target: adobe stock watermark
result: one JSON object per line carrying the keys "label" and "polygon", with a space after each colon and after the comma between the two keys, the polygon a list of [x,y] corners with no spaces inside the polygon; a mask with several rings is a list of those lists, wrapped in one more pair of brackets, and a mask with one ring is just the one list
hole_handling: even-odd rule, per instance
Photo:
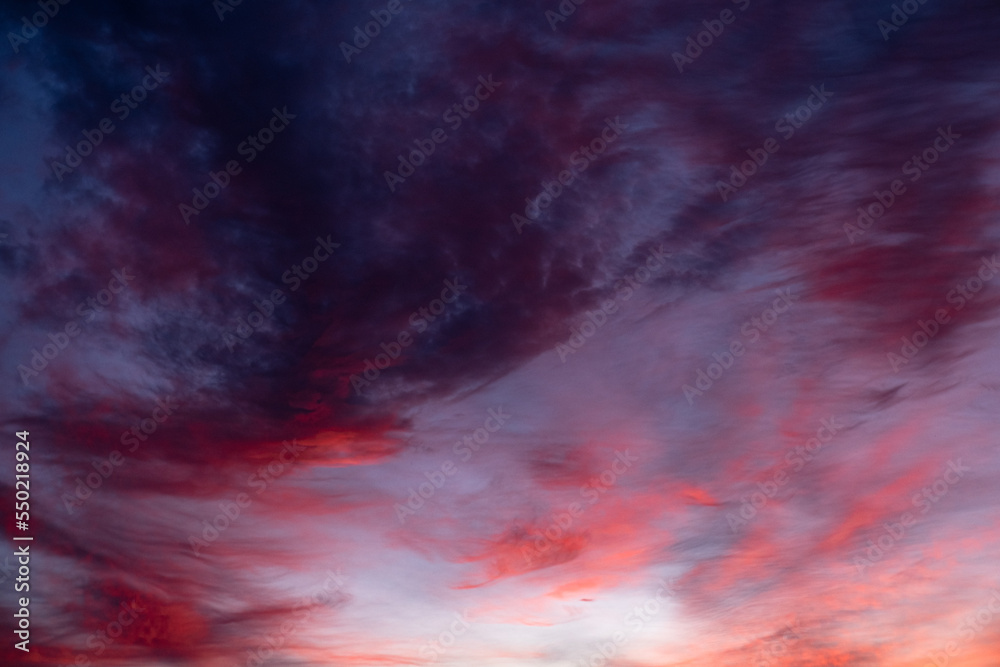
{"label": "adobe stock watermark", "polygon": [[29,20],[28,16],[23,16],[21,28],[19,34],[9,31],[7,36],[14,53],[19,53],[21,45],[25,44],[34,37],[38,35],[40,29],[47,25],[50,19],[54,18],[59,12],[61,7],[69,4],[70,0],[39,0],[37,4],[43,10],[33,14]]}
{"label": "adobe stock watermark", "polygon": [[[447,459],[435,470],[424,472],[425,482],[420,483],[416,488],[409,487],[410,494],[405,505],[396,502],[394,506],[400,524],[404,524],[407,517],[413,515],[424,506],[426,501],[433,497],[438,489],[443,488],[449,478],[456,474],[460,466],[454,463],[451,459]],[[487,416],[482,426],[455,443],[452,450],[460,459],[463,464],[467,462],[490,440],[490,435],[499,431],[510,417],[501,407],[487,409]]]}
{"label": "adobe stock watermark", "polygon": [[[910,336],[901,337],[902,344],[898,355],[892,352],[887,353],[888,363],[895,374],[912,360],[937,334],[943,326],[951,322],[950,307],[936,309],[933,319],[917,320],[917,327]],[[973,301],[979,293],[1000,271],[997,255],[993,254],[992,258],[982,257],[980,267],[975,275],[963,282],[957,284],[946,296],[946,301],[954,306],[956,314],[964,308],[967,303]]]}
{"label": "adobe stock watermark", "polygon": [[892,5],[893,10],[887,22],[885,19],[879,19],[876,24],[882,34],[884,41],[888,41],[891,34],[897,31],[908,22],[909,18],[918,12],[921,5],[926,4],[927,0],[905,0],[901,3]]}
{"label": "adobe stock watermark", "polygon": [[609,640],[595,644],[594,649],[589,655],[576,661],[576,667],[607,667],[612,659],[620,653],[621,649],[625,646],[641,632],[649,622],[663,610],[665,602],[676,596],[675,583],[674,579],[666,580],[661,579],[655,593],[641,604],[633,607],[622,619],[622,624],[627,627],[627,632],[619,630],[613,633]]}
{"label": "adobe stock watermark", "polygon": [[[81,507],[125,461],[125,457],[120,450],[116,449],[111,451],[107,458],[93,460],[91,464],[95,471],[90,473],[83,479],[79,476],[74,479],[77,483],[72,496],[64,492],[61,497],[68,514],[72,515],[75,509]],[[132,454],[144,442],[157,431],[159,425],[165,423],[179,406],[174,400],[172,395],[163,399],[157,398],[156,403],[148,418],[136,420],[131,429],[123,431],[119,439],[120,445],[128,446],[127,453]]]}
{"label": "adobe stock watermark", "polygon": [[[124,634],[126,628],[132,625],[139,616],[147,611],[146,607],[140,606],[136,600],[132,600],[127,603],[120,603],[121,610],[118,614],[116,620],[109,621],[104,628],[91,634],[86,641],[86,646],[96,656],[100,656]],[[74,665],[81,667],[88,667],[91,663],[91,658],[84,653],[80,653],[75,656]],[[95,665],[104,662],[95,660]]]}
{"label": "adobe stock watermark", "polygon": [[541,215],[541,211],[547,208],[562,194],[564,186],[568,188],[590,165],[601,157],[610,145],[630,126],[620,121],[620,116],[616,116],[613,121],[609,118],[605,118],[605,128],[586,145],[581,146],[570,155],[568,168],[559,172],[556,180],[541,182],[542,190],[534,199],[527,197],[523,216],[513,212],[510,217],[513,225],[518,234],[522,234],[522,227],[533,223]]}
{"label": "adobe stock watermark", "polygon": [[760,317],[753,317],[744,322],[740,330],[742,335],[749,339],[747,346],[739,339],[732,340],[729,347],[721,353],[715,352],[712,356],[715,361],[709,363],[706,369],[699,368],[693,385],[683,384],[682,391],[689,405],[693,405],[695,396],[701,396],[710,390],[747,350],[749,345],[756,343],[761,337],[762,333],[768,331],[777,321],[780,315],[788,311],[800,297],[792,294],[790,288],[774,290],[778,296],[773,302],[771,306],[762,311]]}
{"label": "adobe stock watermark", "polygon": [[454,614],[455,620],[451,622],[447,629],[438,634],[436,638],[427,642],[419,650],[419,656],[429,662],[435,662],[451,648],[455,645],[458,638],[466,634],[471,626],[470,613],[467,609]]}
{"label": "adobe stock watermark", "polygon": [[[672,56],[680,74],[684,74],[684,65],[690,65],[709,47],[722,35],[727,25],[732,25],[736,20],[738,15],[728,8],[721,11],[718,19],[706,19],[701,22],[706,29],[687,38],[687,46],[683,54],[675,51]],[[745,11],[750,5],[750,0],[732,0],[733,4],[739,5],[740,11]]]}
{"label": "adobe stock watermark", "polygon": [[[739,165],[731,165],[731,172],[727,183],[721,180],[715,184],[724,203],[748,183],[749,178],[756,174],[766,163],[771,155],[781,149],[781,143],[773,137],[769,137],[762,142],[762,147],[745,151],[750,158]],[[775,123],[775,131],[780,133],[785,141],[789,140],[811,119],[814,112],[818,112],[834,94],[825,89],[825,83],[818,88],[814,86],[809,87],[812,94],[806,98],[805,103],[797,108],[794,113],[788,113]]]}
{"label": "adobe stock watermark", "polygon": [[[188,539],[192,552],[198,557],[202,556],[201,551],[217,540],[241,515],[242,511],[251,505],[253,500],[247,493],[241,492],[235,496],[234,501],[224,501],[218,505],[221,511],[210,521],[202,520],[201,538],[193,534],[189,534]],[[255,494],[260,495],[284,473],[286,465],[290,467],[307,447],[298,444],[294,439],[290,442],[284,440],[282,450],[265,466],[260,466],[257,471],[247,478],[247,487],[255,489]]]}
{"label": "adobe stock watermark", "polygon": [[[110,117],[105,117],[98,123],[96,128],[82,131],[84,139],[78,142],[75,147],[69,145],[65,146],[66,154],[63,162],[53,161],[51,165],[54,174],[60,183],[63,179],[63,175],[71,173],[103,142],[105,135],[111,134],[116,128]],[[109,106],[109,111],[116,115],[119,121],[123,121],[146,99],[147,95],[167,79],[169,72],[162,71],[158,63],[155,69],[148,66],[144,69],[147,73],[139,84],[115,98]]]}
{"label": "adobe stock watermark", "polygon": [[242,4],[243,0],[213,0],[212,5],[216,12],[220,22],[224,22],[226,14],[235,11],[236,7]]}
{"label": "adobe stock watermark", "polygon": [[[81,334],[85,330],[75,318],[65,324],[61,332],[49,333],[48,337],[51,342],[43,344],[40,351],[33,347],[29,365],[21,364],[17,366],[23,384],[27,387],[29,378],[37,377],[69,344],[71,339]],[[111,272],[112,277],[108,283],[107,289],[102,289],[93,297],[88,298],[78,304],[76,312],[82,319],[82,323],[90,323],[107,307],[113,303],[117,295],[127,288],[129,283],[135,279],[134,275],[130,274],[128,266]]]}
{"label": "adobe stock watermark", "polygon": [[375,20],[366,23],[363,30],[356,24],[353,35],[353,46],[344,41],[338,44],[347,63],[351,62],[352,57],[359,55],[371,44],[372,40],[381,34],[382,29],[386,27],[391,23],[393,16],[398,15],[404,8],[400,0],[389,0],[385,9],[373,10],[369,13]]}
{"label": "adobe stock watermark", "polygon": [[993,622],[996,615],[1000,614],[1000,590],[994,588],[991,592],[989,600],[974,613],[964,617],[962,623],[958,626],[955,638],[947,641],[942,649],[929,651],[927,655],[931,661],[924,667],[949,667],[951,659],[960,653],[964,645],[970,642]]}
{"label": "adobe stock watermark", "polygon": [[[845,223],[844,230],[850,243],[854,244],[856,238],[862,236],[871,228],[875,221],[882,217],[907,190],[902,179],[895,179],[890,183],[888,191],[876,190],[873,195],[877,201],[858,208],[857,226]],[[947,152],[962,135],[954,133],[950,124],[947,129],[938,127],[938,135],[933,142],[918,155],[914,155],[901,166],[902,174],[910,177],[910,182],[915,182],[937,162],[941,154]]]}
{"label": "adobe stock watermark", "polygon": [[[415,338],[406,328],[397,334],[395,341],[383,342],[379,345],[384,352],[374,355],[374,361],[370,358],[364,359],[364,369],[360,375],[352,374],[349,380],[357,395],[362,395],[362,389],[366,388],[379,378],[382,372],[401,356],[403,350],[411,345]],[[446,279],[439,299],[435,299],[411,314],[409,318],[410,325],[418,334],[427,331],[431,323],[446,310],[447,305],[456,302],[469,287],[460,283],[458,277],[454,281]]]}
{"label": "adobe stock watermark", "polygon": [[545,554],[585,512],[587,508],[597,503],[639,459],[627,448],[625,451],[615,450],[612,463],[598,475],[590,479],[579,491],[581,497],[587,501],[586,505],[576,502],[569,503],[564,512],[552,515],[550,523],[541,533],[531,536],[532,544],[524,544],[521,549],[526,564],[530,565],[537,558]]}
{"label": "adobe stock watermark", "polygon": [[555,31],[558,23],[566,22],[571,15],[575,12],[577,7],[583,4],[587,0],[562,0],[557,7],[557,11],[550,10],[546,10],[544,15],[552,30]]}
{"label": "adobe stock watermark", "polygon": [[758,514],[790,479],[788,468],[794,467],[794,472],[798,472],[818,456],[824,445],[832,441],[834,437],[844,426],[836,422],[836,416],[828,419],[822,419],[814,437],[808,439],[804,444],[790,449],[783,458],[786,465],[773,473],[770,480],[759,481],[755,484],[760,490],[741,497],[742,504],[737,514],[730,512],[726,516],[729,527],[735,533],[756,518]]}
{"label": "adobe stock watermark", "polygon": [[[585,314],[587,319],[577,326],[570,327],[570,335],[567,341],[557,343],[555,349],[562,363],[566,363],[568,356],[575,353],[583,347],[590,338],[607,323],[609,317],[618,311],[618,300],[627,301],[632,298],[634,292],[649,281],[657,270],[666,265],[665,261],[671,254],[665,253],[661,244],[647,256],[645,264],[640,266],[630,275],[616,282],[614,286],[616,293],[615,298],[605,300],[596,311],[587,310]],[[628,284],[622,287],[623,282]]]}
{"label": "adobe stock watermark", "polygon": [[[198,216],[230,183],[232,178],[242,173],[243,166],[235,159],[231,159],[217,172],[209,171],[209,179],[200,190],[196,187],[192,189],[193,195],[190,205],[183,203],[178,203],[178,209],[185,224],[189,224],[191,216]],[[286,105],[279,111],[276,107],[272,109],[272,116],[264,127],[254,134],[248,136],[235,148],[238,155],[243,156],[246,164],[250,164],[290,123],[297,116],[289,113]]]}
{"label": "adobe stock watermark", "polygon": [[790,622],[785,624],[780,635],[770,640],[759,649],[751,663],[752,667],[777,667],[788,663],[790,648],[802,638],[797,630],[798,621],[794,619]]}
{"label": "adobe stock watermark", "polygon": [[[391,192],[395,192],[397,185],[402,184],[422,166],[436,150],[437,146],[448,140],[448,133],[442,128],[438,127],[431,131],[428,138],[414,140],[415,149],[411,149],[407,157],[402,153],[398,154],[398,164],[395,171],[384,170],[384,178]],[[492,73],[486,77],[478,76],[478,84],[470,95],[446,109],[442,116],[442,120],[450,125],[452,132],[458,131],[465,119],[469,119],[473,113],[480,108],[480,102],[485,102],[504,83],[494,81]]]}
{"label": "adobe stock watermark", "polygon": [[282,621],[277,631],[263,635],[261,643],[254,649],[248,650],[248,657],[246,661],[246,667],[260,667],[276,653],[285,643],[288,637],[292,634],[313,615],[316,608],[329,604],[334,599],[333,594],[341,591],[347,581],[339,567],[336,572],[326,571],[327,577],[320,589],[302,600],[290,609],[290,618]]}
{"label": "adobe stock watermark", "polygon": [[[883,522],[882,526],[884,533],[874,539],[868,538],[866,541],[867,547],[863,549],[866,558],[855,554],[853,561],[859,575],[863,575],[865,570],[881,560],[906,534],[908,529],[915,525],[919,519],[910,512],[903,512],[897,522]],[[920,510],[921,515],[927,514],[933,506],[949,493],[950,487],[959,483],[967,472],[971,472],[971,468],[964,466],[960,459],[950,460],[942,475],[913,495],[910,503]]]}
{"label": "adobe stock watermark", "polygon": [[[235,335],[223,332],[223,342],[232,354],[238,343],[246,340],[262,327],[274,314],[276,305],[284,304],[286,297],[282,289],[274,289],[268,296],[252,302],[255,310],[251,310],[247,315],[237,318],[237,325],[234,331]],[[281,275],[282,283],[291,285],[290,291],[295,292],[317,271],[320,265],[332,256],[334,250],[340,247],[339,243],[332,243],[332,235],[328,235],[325,240],[319,235],[316,239],[316,245],[311,254],[302,259],[298,264],[294,264]]]}

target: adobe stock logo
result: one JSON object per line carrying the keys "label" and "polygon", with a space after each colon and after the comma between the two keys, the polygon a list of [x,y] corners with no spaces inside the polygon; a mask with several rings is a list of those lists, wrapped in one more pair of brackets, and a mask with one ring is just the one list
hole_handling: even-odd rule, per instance
{"label": "adobe stock logo", "polygon": [[342,599],[347,597],[343,590],[347,579],[338,567],[336,572],[326,571],[327,577],[320,589],[290,608],[291,613],[282,621],[277,631],[267,633],[260,636],[260,640],[256,648],[247,651],[246,667],[261,667],[278,651],[283,647],[286,642],[313,614],[316,610],[337,601],[336,593]]}
{"label": "adobe stock logo", "polygon": [[[382,342],[380,346],[383,351],[374,355],[374,361],[370,358],[365,358],[362,372],[353,374],[348,378],[358,397],[362,395],[362,391],[378,379],[383,371],[389,367],[403,354],[403,350],[414,343],[415,336],[404,329],[397,334],[395,341]],[[469,287],[456,280],[445,280],[439,299],[433,299],[425,306],[412,313],[409,318],[410,326],[416,329],[416,333],[422,333],[430,329],[430,324],[444,313],[448,305],[457,301]],[[449,292],[453,297],[448,298]]]}
{"label": "adobe stock logo", "polygon": [[551,10],[545,11],[545,16],[552,30],[555,31],[557,27],[557,23],[566,22],[571,15],[576,11],[577,6],[584,4],[585,0],[562,0],[558,6],[558,13]]}
{"label": "adobe stock logo", "polygon": [[726,518],[731,530],[735,533],[754,519],[758,514],[790,479],[788,468],[794,465],[794,473],[802,470],[806,465],[817,457],[824,446],[832,441],[836,435],[845,426],[837,423],[836,416],[828,419],[822,419],[814,437],[810,438],[802,445],[796,446],[788,451],[784,457],[785,467],[775,471],[769,480],[757,481],[756,485],[759,490],[741,497],[742,504],[738,511],[738,515],[731,512],[727,514]]}
{"label": "adobe stock logo", "polygon": [[677,594],[673,579],[667,580],[660,579],[660,584],[655,593],[649,597],[640,605],[636,605],[623,617],[623,623],[629,632],[619,630],[614,632],[608,640],[594,644],[594,650],[587,656],[576,661],[575,666],[580,667],[606,667],[615,656],[646,627],[648,623],[666,607],[666,603]]}
{"label": "adobe stock logo", "polygon": [[[240,492],[230,501],[224,501],[218,504],[220,511],[210,521],[202,519],[201,538],[192,533],[187,537],[193,554],[198,557],[202,556],[201,550],[206,549],[214,542],[233,524],[237,521],[245,509],[251,505],[253,500],[248,493]],[[285,472],[286,466],[291,467],[308,447],[299,444],[294,438],[290,441],[282,441],[283,449],[265,466],[260,466],[256,472],[248,477],[246,485],[255,489],[257,495],[261,494]]]}
{"label": "adobe stock logo", "polygon": [[460,613],[456,612],[454,615],[455,621],[451,622],[449,628],[439,633],[434,640],[429,640],[419,651],[420,657],[432,663],[438,660],[440,656],[445,654],[456,642],[457,638],[465,634],[470,628],[469,610],[465,610]]}
{"label": "adobe stock logo", "polygon": [[[243,168],[236,159],[228,160],[218,172],[209,171],[209,178],[200,189],[196,187],[192,189],[193,196],[190,205],[178,202],[178,210],[185,224],[190,224],[191,217],[200,215],[209,205],[228,186],[233,178],[241,173]],[[279,111],[276,107],[272,108],[272,116],[264,127],[260,128],[255,134],[248,135],[236,148],[237,153],[245,158],[247,164],[252,163],[280,133],[289,126],[291,120],[298,116],[289,113],[286,105]]]}
{"label": "adobe stock logo", "polygon": [[[888,362],[894,373],[898,373],[901,368],[909,363],[923,348],[927,346],[943,327],[952,321],[951,308],[940,308],[935,311],[933,319],[917,320],[918,329],[914,330],[909,337],[901,337],[902,344],[898,354],[891,352],[887,353]],[[955,307],[956,314],[964,308],[967,303],[973,301],[976,297],[996,275],[1000,274],[1000,264],[995,253],[992,258],[982,257],[980,267],[975,274],[963,282],[958,283],[946,296],[947,302]]]}
{"label": "adobe stock logo", "polygon": [[[932,662],[934,667],[947,667],[951,662],[951,658],[959,654],[965,644],[971,641],[989,625],[994,621],[995,616],[1000,615],[1000,590],[993,589],[987,603],[978,608],[974,614],[970,614],[965,616],[961,625],[957,628],[959,635],[950,640],[944,645],[943,650],[931,651],[927,653]],[[931,667],[931,663],[927,663],[926,667]]]}
{"label": "adobe stock logo", "polygon": [[570,335],[567,341],[557,343],[555,349],[562,363],[566,363],[568,356],[574,354],[609,321],[609,317],[618,312],[618,300],[627,301],[631,298],[635,290],[649,281],[657,270],[666,265],[666,259],[672,255],[664,251],[664,246],[661,244],[648,255],[644,265],[640,265],[634,272],[623,279],[630,287],[622,287],[622,280],[617,281],[614,286],[617,291],[614,299],[606,299],[595,311],[587,310],[585,314],[588,319],[570,328]]}
{"label": "adobe stock logo", "polygon": [[26,16],[22,16],[22,27],[19,35],[9,31],[7,37],[15,54],[19,52],[20,46],[27,43],[31,39],[38,34],[38,30],[48,24],[49,20],[57,15],[60,9],[60,5],[67,5],[71,0],[39,0],[38,6],[43,10],[35,13],[30,19]]}
{"label": "adobe stock logo", "polygon": [[[433,497],[437,490],[444,487],[448,479],[456,474],[460,466],[455,464],[451,459],[445,459],[437,469],[423,473],[427,481],[422,482],[415,488],[409,487],[410,494],[405,505],[397,502],[394,506],[400,524],[404,524],[407,517],[412,515],[425,506],[425,501]],[[490,439],[491,434],[498,432],[510,417],[501,407],[487,409],[487,416],[480,427],[468,434],[454,444],[453,452],[461,458],[461,462],[468,462]]]}
{"label": "adobe stock logo", "polygon": [[[429,138],[414,139],[412,143],[416,146],[405,158],[406,149],[397,155],[398,161],[395,171],[385,170],[383,176],[390,191],[395,192],[397,186],[402,184],[422,166],[436,150],[438,145],[445,143],[448,139],[448,133],[440,126],[429,132]],[[447,108],[442,115],[442,121],[449,125],[452,132],[456,132],[461,126],[464,120],[471,118],[471,114],[478,110],[483,102],[487,101],[503,84],[494,80],[492,73],[485,77],[481,75],[477,78],[478,83],[468,96]]]}
{"label": "adobe stock logo", "polygon": [[[39,376],[60,353],[69,346],[71,339],[86,331],[77,320],[73,319],[64,324],[63,330],[47,334],[51,342],[42,344],[40,353],[38,348],[33,348],[29,367],[22,363],[17,368],[24,386],[28,386],[28,379]],[[111,271],[112,278],[108,281],[106,289],[102,289],[94,296],[79,303],[76,309],[77,314],[82,318],[81,322],[85,324],[91,322],[112,303],[117,295],[127,288],[136,277],[129,273],[129,267],[124,267],[120,270]]]}
{"label": "adobe stock logo", "polygon": [[[271,319],[275,312],[275,307],[284,303],[287,298],[281,289],[273,289],[270,294],[270,299],[266,296],[252,302],[254,309],[244,316],[237,317],[237,325],[235,329],[235,336],[227,332],[222,335],[223,342],[232,353],[238,343],[247,339],[257,331],[264,327],[267,321]],[[316,236],[316,245],[311,253],[283,273],[281,277],[283,283],[291,285],[291,292],[295,292],[318,270],[322,263],[331,257],[335,249],[340,247],[339,243],[332,243],[332,235],[327,235],[326,239]]]}
{"label": "adobe stock logo", "polygon": [[235,7],[239,6],[243,0],[213,0],[212,6],[215,10],[220,21],[220,22],[224,22],[226,13],[235,11]]}
{"label": "adobe stock logo", "polygon": [[892,6],[893,11],[890,16],[891,24],[882,18],[876,23],[886,43],[889,39],[890,34],[898,30],[907,23],[910,17],[917,13],[921,5],[926,4],[927,0],[905,0],[900,5],[894,3]]}
{"label": "adobe stock logo", "polygon": [[514,212],[510,217],[513,225],[518,234],[522,234],[522,227],[534,223],[541,215],[542,211],[554,203],[561,195],[565,187],[569,189],[576,179],[610,147],[630,124],[620,122],[620,116],[615,116],[614,120],[605,117],[605,128],[586,145],[582,145],[570,155],[568,169],[560,171],[557,177],[559,182],[555,180],[541,182],[542,190],[534,199],[525,197],[524,217]]}
{"label": "adobe stock logo", "polygon": [[[768,137],[762,143],[762,148],[747,149],[746,153],[751,159],[745,160],[738,166],[733,163],[728,181],[717,180],[716,186],[723,202],[725,202],[747,184],[748,180],[762,169],[771,155],[778,152],[782,145],[773,137]],[[824,83],[818,89],[815,85],[810,87],[811,93],[793,113],[787,113],[774,124],[775,131],[780,133],[785,141],[789,140],[812,118],[813,114],[821,110],[834,94],[826,90]]]}
{"label": "adobe stock logo", "polygon": [[759,648],[751,667],[777,667],[781,664],[786,664],[789,657],[790,648],[801,639],[795,620],[782,627],[782,634]]}
{"label": "adobe stock logo", "polygon": [[[684,65],[692,64],[706,49],[713,45],[714,41],[724,33],[726,26],[734,23],[738,17],[731,9],[725,9],[720,12],[718,19],[706,19],[701,22],[706,29],[687,38],[687,46],[684,54],[675,51],[672,56],[680,74],[684,73]],[[745,11],[750,5],[750,0],[731,0],[735,4],[740,5],[740,10]]]}
{"label": "adobe stock logo", "polygon": [[146,613],[148,608],[140,604],[138,600],[133,599],[127,603],[123,601],[119,605],[122,611],[118,612],[116,621],[113,617],[103,628],[91,633],[86,640],[86,646],[95,656],[94,662],[84,653],[77,653],[73,664],[83,667],[88,667],[92,664],[101,664],[102,660],[97,659],[96,656],[100,656],[112,645],[127,632],[126,628],[134,623],[140,615]]}
{"label": "adobe stock logo", "polygon": [[[854,244],[856,238],[864,235],[874,224],[879,219],[888,212],[907,190],[902,179],[895,179],[889,185],[888,189],[884,191],[875,190],[872,195],[877,201],[858,207],[857,226],[845,222],[844,230],[850,243]],[[910,182],[916,182],[938,161],[942,154],[948,151],[962,135],[955,133],[950,124],[947,128],[939,127],[933,142],[921,151],[919,155],[912,155],[910,159],[901,165],[902,174],[909,177]]]}
{"label": "adobe stock logo", "polygon": [[[882,522],[882,533],[866,540],[866,546],[858,551],[864,551],[865,557],[855,555],[853,561],[859,575],[863,575],[866,569],[878,562],[904,538],[910,528],[918,523],[919,519],[910,512],[902,512],[895,523],[891,520]],[[914,507],[921,509],[921,514],[925,514],[948,493],[951,487],[957,485],[972,468],[965,466],[960,458],[955,460],[949,460],[946,468],[940,476],[912,496],[911,503]]]}
{"label": "adobe stock logo", "polygon": [[741,334],[749,338],[749,343],[745,345],[738,339],[732,340],[728,348],[712,354],[714,362],[710,362],[706,368],[697,370],[694,386],[687,384],[683,385],[682,392],[689,405],[693,405],[695,396],[701,396],[710,390],[748,349],[750,344],[756,343],[761,337],[761,332],[767,332],[778,320],[780,315],[788,311],[800,297],[791,293],[790,288],[775,289],[777,296],[770,307],[764,309],[759,317],[753,317],[745,321],[741,328]]}
{"label": "adobe stock logo", "polygon": [[[59,182],[63,182],[63,175],[71,173],[84,162],[85,158],[93,153],[106,137],[115,131],[116,127],[110,117],[106,117],[99,121],[94,129],[80,131],[84,138],[74,145],[65,145],[66,152],[63,163],[57,160],[51,163],[53,173]],[[149,92],[157,89],[169,77],[169,72],[165,71],[158,64],[154,67],[146,66],[145,70],[146,74],[137,85],[115,98],[109,105],[109,111],[115,114],[120,121],[124,121],[148,96]]]}
{"label": "adobe stock logo", "polygon": [[354,47],[343,41],[338,45],[348,64],[352,57],[361,54],[363,50],[369,46],[374,38],[381,34],[382,29],[388,26],[392,22],[392,17],[402,12],[404,8],[399,0],[389,0],[385,9],[373,10],[369,13],[375,20],[365,23],[363,32],[360,26],[355,25],[353,39]]}
{"label": "adobe stock logo", "polygon": [[[75,509],[81,507],[114,473],[116,469],[125,463],[126,458],[120,450],[116,449],[111,451],[106,459],[95,459],[90,462],[96,472],[91,472],[84,478],[78,475],[75,479],[77,484],[72,495],[63,492],[61,499],[67,512],[72,515]],[[127,452],[133,453],[156,432],[159,426],[168,420],[179,406],[171,395],[162,399],[156,398],[156,407],[152,409],[147,418],[136,420],[130,430],[122,431],[119,440],[122,446],[129,445]]]}
{"label": "adobe stock logo", "polygon": [[552,514],[550,523],[541,533],[527,536],[533,543],[522,544],[521,550],[525,565],[532,566],[537,558],[544,556],[548,550],[557,546],[560,539],[567,535],[577,519],[585,513],[588,507],[595,504],[616,485],[620,478],[624,476],[639,459],[630,449],[614,450],[614,457],[610,465],[599,474],[591,478],[579,490],[580,497],[587,500],[587,505],[572,501],[563,512]]}

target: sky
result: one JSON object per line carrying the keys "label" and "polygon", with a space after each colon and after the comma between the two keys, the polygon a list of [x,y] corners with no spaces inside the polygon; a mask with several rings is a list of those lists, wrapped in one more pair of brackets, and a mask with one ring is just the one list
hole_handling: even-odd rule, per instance
{"label": "sky", "polygon": [[1000,664],[1000,457],[996,439],[1000,398],[1000,4],[985,0],[807,0],[438,2],[434,1],[38,0],[0,4],[0,350],[4,542],[0,572],[4,665],[181,667],[701,667],[984,667]]}

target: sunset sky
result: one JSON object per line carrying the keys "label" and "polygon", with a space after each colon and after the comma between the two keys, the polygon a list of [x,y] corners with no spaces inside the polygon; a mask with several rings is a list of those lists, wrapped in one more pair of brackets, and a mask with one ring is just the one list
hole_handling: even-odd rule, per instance
{"label": "sunset sky", "polygon": [[[0,551],[0,607],[6,620],[0,662],[10,665],[188,667],[997,667],[1000,652],[1000,3],[988,0],[672,1],[529,0],[522,2],[177,0],[38,0],[0,5],[0,327],[3,516],[8,546]],[[15,524],[15,442],[30,432],[30,529]],[[15,648],[20,597],[30,596],[30,652]],[[17,547],[30,544],[30,592],[16,592]]]}

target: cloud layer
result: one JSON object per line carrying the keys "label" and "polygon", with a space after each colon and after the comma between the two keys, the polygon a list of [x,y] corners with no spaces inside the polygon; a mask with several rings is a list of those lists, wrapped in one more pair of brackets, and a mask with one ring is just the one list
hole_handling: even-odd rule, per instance
{"label": "cloud layer", "polygon": [[[4,646],[14,664],[187,665],[877,665],[988,665],[1000,647],[997,506],[998,191],[1000,19],[993,2],[879,4],[821,0],[789,8],[761,1],[643,3],[240,3],[69,2],[31,26],[41,2],[0,12],[10,50],[0,87],[3,155],[0,216],[6,433],[31,432],[31,653]],[[3,609],[15,613],[14,569],[5,561]],[[5,457],[3,480],[14,480],[14,457]]]}

